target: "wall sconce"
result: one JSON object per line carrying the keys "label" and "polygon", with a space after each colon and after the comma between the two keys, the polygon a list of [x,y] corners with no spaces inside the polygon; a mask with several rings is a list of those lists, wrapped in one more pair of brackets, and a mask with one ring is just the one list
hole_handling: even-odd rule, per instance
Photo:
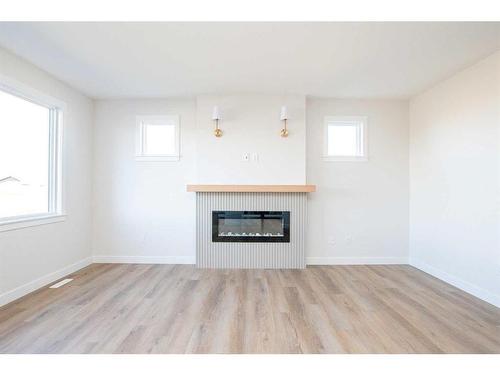
{"label": "wall sconce", "polygon": [[284,121],[284,125],[283,129],[281,129],[280,133],[281,137],[287,137],[289,133],[287,127],[288,114],[286,105],[281,107],[280,120],[283,121]]}
{"label": "wall sconce", "polygon": [[221,137],[223,133],[221,129],[219,129],[219,121],[221,118],[219,110],[220,109],[216,106],[213,107],[212,120],[216,122],[215,123],[214,135],[217,137]]}

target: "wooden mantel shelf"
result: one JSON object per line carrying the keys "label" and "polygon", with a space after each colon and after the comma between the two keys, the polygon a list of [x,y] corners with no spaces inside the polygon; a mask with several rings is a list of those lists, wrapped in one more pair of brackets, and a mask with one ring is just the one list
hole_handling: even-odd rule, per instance
{"label": "wooden mantel shelf", "polygon": [[316,185],[187,185],[187,191],[190,192],[263,192],[274,193],[278,192],[293,193],[307,193],[316,191]]}

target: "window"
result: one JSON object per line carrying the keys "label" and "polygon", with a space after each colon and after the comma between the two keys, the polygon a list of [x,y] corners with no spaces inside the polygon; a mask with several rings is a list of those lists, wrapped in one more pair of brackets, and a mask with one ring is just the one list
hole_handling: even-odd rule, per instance
{"label": "window", "polygon": [[362,161],[367,160],[366,141],[366,127],[367,121],[366,117],[350,116],[339,117],[335,116],[329,116],[325,118],[325,132],[324,159],[328,161]]}
{"label": "window", "polygon": [[[52,221],[48,219],[62,216],[60,149],[61,148],[62,104],[26,88],[0,85],[0,230],[5,230]],[[31,224],[21,224],[24,222],[31,222]]]}
{"label": "window", "polygon": [[179,160],[179,116],[170,115],[168,116],[137,116],[137,129],[136,160],[143,161],[175,161]]}

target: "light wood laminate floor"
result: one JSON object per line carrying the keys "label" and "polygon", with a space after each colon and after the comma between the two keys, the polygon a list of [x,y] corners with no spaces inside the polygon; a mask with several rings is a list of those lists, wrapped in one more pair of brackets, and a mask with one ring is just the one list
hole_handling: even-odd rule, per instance
{"label": "light wood laminate floor", "polygon": [[0,353],[500,353],[500,310],[410,266],[315,266],[302,270],[201,270],[189,265],[126,265],[94,264],[73,274],[74,281],[58,289],[44,288],[0,309]]}

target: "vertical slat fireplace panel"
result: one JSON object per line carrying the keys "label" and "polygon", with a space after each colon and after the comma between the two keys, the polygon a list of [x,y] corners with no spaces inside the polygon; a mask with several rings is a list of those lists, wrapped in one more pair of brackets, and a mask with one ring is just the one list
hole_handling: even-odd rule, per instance
{"label": "vertical slat fireplace panel", "polygon": [[[197,192],[197,240],[196,263],[198,268],[305,268],[305,232],[307,216],[307,193],[253,193]],[[290,211],[290,242],[212,242],[212,211]]]}

